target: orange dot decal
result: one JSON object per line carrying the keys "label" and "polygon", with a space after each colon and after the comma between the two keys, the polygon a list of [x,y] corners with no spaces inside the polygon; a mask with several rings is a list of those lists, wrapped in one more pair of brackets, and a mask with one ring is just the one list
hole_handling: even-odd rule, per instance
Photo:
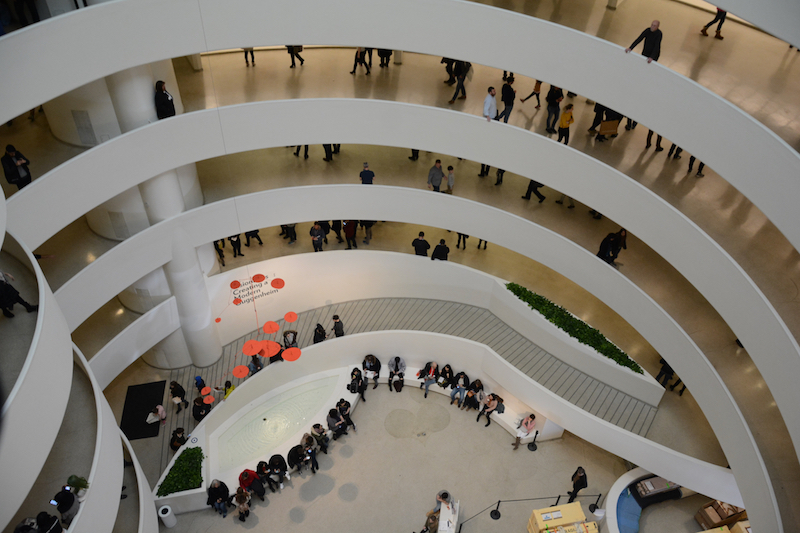
{"label": "orange dot decal", "polygon": [[301,354],[301,349],[293,347],[285,350],[282,354],[282,358],[286,361],[295,361],[300,358]]}
{"label": "orange dot decal", "polygon": [[284,317],[285,321],[290,323],[294,322],[298,319],[298,315],[296,313],[292,312],[287,312]]}
{"label": "orange dot decal", "polygon": [[249,340],[244,343],[242,350],[242,353],[247,356],[252,356],[257,354],[261,349],[261,343],[256,340]]}
{"label": "orange dot decal", "polygon": [[256,274],[256,275],[252,277],[252,281],[256,283],[259,283],[264,281],[265,280],[265,276],[262,274]]}
{"label": "orange dot decal", "polygon": [[271,357],[279,353],[281,349],[281,345],[274,341],[265,341],[263,344],[265,349],[266,357]]}
{"label": "orange dot decal", "polygon": [[214,403],[215,399],[214,397],[209,395],[204,397],[203,402],[206,404],[210,404]]}
{"label": "orange dot decal", "polygon": [[220,319],[219,317],[215,319],[216,324],[217,323],[220,323],[221,321],[221,317]]}
{"label": "orange dot decal", "polygon": [[201,395],[205,396],[211,394],[211,387],[207,386],[201,390]]}
{"label": "orange dot decal", "polygon": [[242,304],[242,300],[240,298],[236,298],[233,300],[233,304],[237,306]]}
{"label": "orange dot decal", "polygon": [[230,284],[231,289],[236,289],[240,287],[241,285],[239,281],[237,280],[232,281]]}
{"label": "orange dot decal", "polygon": [[283,279],[279,278],[276,278],[271,281],[271,286],[276,289],[280,289],[284,287],[285,283]]}
{"label": "orange dot decal", "polygon": [[243,365],[239,365],[234,368],[232,372],[233,376],[238,378],[242,378],[246,377],[249,373],[249,369],[248,367]]}
{"label": "orange dot decal", "polygon": [[264,333],[268,334],[272,334],[276,332],[280,329],[279,325],[275,322],[273,321],[269,321],[264,324],[263,329]]}

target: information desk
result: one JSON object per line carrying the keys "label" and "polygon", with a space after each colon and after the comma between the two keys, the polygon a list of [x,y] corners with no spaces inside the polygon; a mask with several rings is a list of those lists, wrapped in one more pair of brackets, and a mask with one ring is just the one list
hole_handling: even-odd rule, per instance
{"label": "information desk", "polygon": [[[570,503],[533,511],[528,524],[528,533],[537,533],[550,531],[554,531],[560,526],[564,526],[564,533],[596,533],[598,529],[595,522],[585,522],[586,518],[581,506],[578,502]],[[581,523],[579,528],[573,527],[575,523]]]}
{"label": "information desk", "polygon": [[449,508],[443,503],[440,511],[438,532],[453,533],[457,530],[459,509],[459,501],[455,501]]}

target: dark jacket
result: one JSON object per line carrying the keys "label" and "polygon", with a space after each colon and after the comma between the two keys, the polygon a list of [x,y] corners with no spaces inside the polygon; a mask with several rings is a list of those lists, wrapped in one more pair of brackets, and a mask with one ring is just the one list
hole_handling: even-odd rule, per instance
{"label": "dark jacket", "polygon": [[207,505],[212,506],[219,500],[223,502],[227,502],[230,497],[229,489],[224,483],[220,481],[219,487],[215,487],[211,486],[208,489],[208,494]]}
{"label": "dark jacket", "polygon": [[302,445],[296,445],[290,449],[287,455],[287,458],[289,469],[297,467],[298,471],[303,462],[305,457],[305,451]]}
{"label": "dark jacket", "polygon": [[437,259],[440,260],[447,261],[449,252],[449,248],[445,245],[440,244],[435,247],[433,252],[431,256],[431,260]]}
{"label": "dark jacket", "polygon": [[[21,182],[25,182],[30,183],[31,175],[28,167],[29,161],[20,151],[15,151],[15,158],[13,158],[7,154],[3,155],[1,159],[6,180],[11,184],[17,184]],[[26,163],[18,167],[13,159],[24,159]],[[20,178],[19,168],[24,169],[27,174],[24,178]]]}
{"label": "dark jacket", "polygon": [[430,245],[423,237],[419,237],[412,242],[412,246],[414,247],[416,255],[423,256],[427,256],[427,251],[430,247]]}
{"label": "dark jacket", "polygon": [[652,32],[650,28],[646,28],[632,44],[630,47],[632,49],[636,46],[644,39],[644,45],[642,53],[645,57],[651,58],[652,60],[657,61],[660,55],[660,47],[662,39],[662,33],[660,29]]}
{"label": "dark jacket", "polygon": [[375,363],[376,364],[370,365],[366,359],[362,362],[362,368],[363,370],[367,370],[374,371],[377,375],[380,373],[381,365],[380,361],[376,358],[375,359]]}
{"label": "dark jacket", "polygon": [[559,106],[560,100],[563,100],[564,95],[562,90],[553,86],[552,85],[546,97],[546,101],[549,106]]}
{"label": "dark jacket", "polygon": [[197,422],[202,421],[209,412],[209,406],[204,403],[200,405],[193,405],[193,416]]}
{"label": "dark jacket", "polygon": [[155,93],[155,104],[157,115],[159,120],[173,116],[176,114],[174,103],[174,101],[169,93],[165,91],[159,91]]}
{"label": "dark jacket", "polygon": [[[427,380],[431,367],[433,363],[428,361],[420,372],[419,377],[420,379]],[[440,372],[438,366],[434,371],[433,376],[434,379],[438,379]]]}
{"label": "dark jacket", "polygon": [[506,105],[510,105],[514,103],[515,97],[515,92],[510,84],[506,83],[502,86],[501,97],[501,101]]}
{"label": "dark jacket", "polygon": [[275,454],[270,458],[269,463],[269,470],[270,474],[276,474],[285,473],[288,468],[286,462],[281,455]]}
{"label": "dark jacket", "polygon": [[457,384],[462,377],[464,382],[462,387],[466,389],[469,388],[470,382],[468,376],[464,372],[460,372],[455,375],[451,382],[451,388],[456,388]]}

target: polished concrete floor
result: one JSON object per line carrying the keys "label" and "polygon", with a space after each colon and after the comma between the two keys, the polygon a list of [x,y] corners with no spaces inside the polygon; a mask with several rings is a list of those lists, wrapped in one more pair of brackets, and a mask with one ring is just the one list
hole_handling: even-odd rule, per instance
{"label": "polished concrete floor", "polygon": [[[704,38],[697,33],[709,14],[684,5],[664,0],[645,3],[625,2],[614,12],[606,10],[603,2],[580,0],[567,4],[562,1],[493,2],[495,6],[516,10],[594,34],[625,47],[653,17],[661,18],[665,39],[660,63],[688,76],[746,110],[797,149],[800,145],[800,55],[766,34],[729,21],[724,28],[725,42]],[[615,167],[660,195],[694,220],[737,260],[772,302],[796,338],[800,330],[798,298],[798,254],[762,213],[709,167],[702,181],[686,172],[688,153],[678,162],[644,149],[645,124],[609,143],[597,145],[584,132],[591,120],[591,106],[577,96],[571,145]],[[362,160],[369,160],[379,183],[423,188],[427,169],[438,156],[455,164],[457,177],[456,194],[503,208],[548,227],[593,251],[606,233],[618,229],[611,220],[593,221],[582,204],[572,210],[552,203],[558,191],[543,189],[548,198],[542,205],[519,200],[528,180],[507,173],[502,187],[494,187],[492,178],[476,178],[480,164],[423,152],[419,162],[408,162],[406,150],[365,146],[345,146],[336,162],[326,166],[319,146],[311,146],[311,159],[295,158],[288,149],[278,148],[225,157],[197,164],[207,202],[267,188],[317,183],[355,183]],[[382,98],[444,107],[453,91],[441,83],[445,71],[435,57],[405,53],[403,65],[374,70],[370,77],[349,75],[353,50],[311,48],[302,53],[307,62],[302,68],[290,69],[286,51],[258,51],[256,68],[246,68],[239,53],[204,56],[204,71],[195,74],[182,59],[175,60],[181,94],[188,110],[268,99],[329,96]],[[787,496],[798,489],[800,469],[768,391],[746,352],[736,347],[734,334],[701,295],[656,254],[632,235],[619,270],[650,294],[688,331],[719,371],[751,425],[773,479],[786,524],[800,523],[798,505]],[[651,371],[657,371],[658,354],[609,309],[569,281],[538,264],[490,244],[486,252],[474,250],[472,238],[468,251],[452,253],[450,259],[526,285],[548,296],[599,328]],[[682,398],[667,393],[649,437],[715,463],[725,461],[689,391]],[[91,233],[82,218],[44,244],[40,251],[57,255],[42,265],[54,289],[115,244]],[[83,151],[55,141],[47,130],[46,117],[39,115],[34,123],[19,117],[11,128],[0,128],[0,144],[14,142],[33,162],[34,177]],[[111,301],[76,332],[75,338],[88,357],[137,316]],[[408,243],[420,228],[390,223],[378,226],[371,248],[408,252]],[[454,105],[456,109],[479,115],[482,101],[470,88],[501,84],[499,71],[476,65],[474,80],[466,87],[471,97]],[[273,237],[263,249],[250,249],[234,266],[278,255],[311,251],[309,245],[292,247]],[[543,133],[545,115],[530,102],[516,105],[509,124]],[[518,76],[518,95],[526,95],[534,81]],[[444,230],[428,229],[429,234],[451,238]]]}

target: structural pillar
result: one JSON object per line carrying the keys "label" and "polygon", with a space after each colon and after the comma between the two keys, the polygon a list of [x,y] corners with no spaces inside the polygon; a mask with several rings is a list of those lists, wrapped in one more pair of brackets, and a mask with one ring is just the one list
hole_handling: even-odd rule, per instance
{"label": "structural pillar", "polygon": [[193,364],[199,367],[205,367],[215,363],[222,354],[222,348],[215,321],[213,317],[211,304],[205,282],[205,277],[201,269],[196,250],[189,243],[189,237],[183,229],[177,228],[172,237],[172,260],[164,267],[172,292],[176,298],[181,327]]}

